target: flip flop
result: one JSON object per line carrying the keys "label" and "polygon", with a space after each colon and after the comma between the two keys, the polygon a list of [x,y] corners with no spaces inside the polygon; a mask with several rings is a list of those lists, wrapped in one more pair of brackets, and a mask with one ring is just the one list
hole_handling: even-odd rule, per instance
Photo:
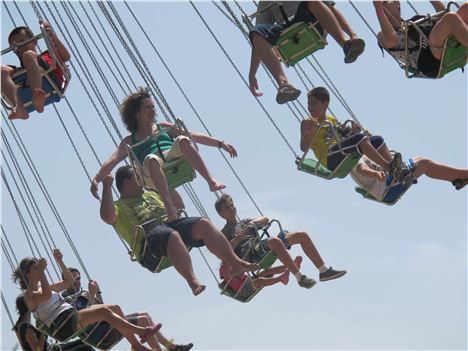
{"label": "flip flop", "polygon": [[194,296],[198,296],[199,295],[203,292],[205,291],[206,287],[205,285],[202,285],[200,286],[196,289],[193,291],[192,291],[194,295]]}
{"label": "flip flop", "polygon": [[284,104],[290,101],[296,100],[300,95],[301,91],[293,86],[289,84],[284,84],[279,86],[278,91],[276,98],[277,103],[280,104]]}
{"label": "flip flop", "polygon": [[162,326],[161,322],[156,325],[153,325],[145,328],[145,331],[143,335],[141,336],[140,341],[142,344],[146,342],[159,331]]}

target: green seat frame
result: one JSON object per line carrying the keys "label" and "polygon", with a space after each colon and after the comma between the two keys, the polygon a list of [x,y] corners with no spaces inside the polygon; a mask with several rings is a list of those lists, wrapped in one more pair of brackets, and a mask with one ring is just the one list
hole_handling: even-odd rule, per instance
{"label": "green seat frame", "polygon": [[457,6],[459,5],[453,2],[449,2],[446,9],[433,15],[429,15],[416,21],[406,21],[403,27],[405,35],[405,64],[401,66],[405,69],[405,73],[408,78],[420,78],[439,79],[443,77],[447,74],[457,69],[463,69],[468,62],[468,48],[464,47],[453,35],[447,38],[444,44],[442,56],[438,74],[434,77],[427,77],[417,69],[411,66],[409,62],[408,35],[409,29],[412,27],[418,31],[421,39],[420,43],[424,41],[429,44],[429,40],[422,30],[420,29],[419,25],[425,22],[442,16],[450,11],[450,6],[453,4]]}
{"label": "green seat frame", "polygon": [[[236,300],[243,303],[246,303],[253,299],[263,288],[256,289],[252,294],[247,297],[238,296],[242,289],[237,292],[230,288],[227,281],[223,281],[217,285],[220,289],[220,293]],[[251,279],[255,279],[260,272],[270,268],[276,261],[278,259],[276,254],[271,251],[266,254],[258,264],[259,267],[257,271],[248,273],[250,278]],[[269,230],[272,225],[276,223],[279,229],[279,233],[284,232],[280,222],[276,219],[272,219],[264,228],[260,228],[261,234],[259,233],[259,229],[254,226],[253,228],[256,230],[258,239],[255,244],[251,246],[249,250],[246,253],[244,258],[248,255],[251,250],[253,250],[257,244],[264,239],[270,237]],[[248,282],[247,278],[244,283],[244,284]]]}
{"label": "green seat frame", "polygon": [[[182,185],[192,181],[197,176],[194,170],[184,158],[179,158],[165,162],[163,166],[163,171],[166,177],[169,189],[172,190]],[[135,178],[138,185],[149,189],[149,188],[144,179],[142,166],[140,162],[133,151],[133,147],[148,140],[145,139],[134,145],[125,145],[128,157],[135,174]],[[174,128],[176,128],[193,141],[183,121],[177,120],[173,127],[167,129],[165,132],[167,132]],[[156,134],[148,138],[153,138],[157,136]],[[195,147],[196,143],[194,143]]]}
{"label": "green seat frame", "polygon": [[281,34],[276,43],[275,48],[278,53],[280,58],[288,67],[294,65],[301,60],[319,50],[324,48],[327,44],[325,39],[316,28],[314,24],[305,22],[300,22],[292,25],[285,29]]}
{"label": "green seat frame", "polygon": [[[361,154],[357,153],[346,154],[340,147],[340,151],[345,157],[334,170],[330,170],[320,162],[327,157],[329,149],[334,145],[339,145],[340,138],[335,125],[327,120],[322,122],[321,123],[312,139],[310,145],[304,153],[302,157],[297,157],[295,162],[299,171],[305,172],[328,180],[336,178],[345,178],[358,163],[361,157]],[[308,153],[309,153],[319,131],[325,128],[329,128],[332,132],[333,136],[324,152],[320,155],[319,160],[312,158],[307,158]],[[344,125],[351,122],[351,120],[347,120],[342,124]]]}
{"label": "green seat frame", "polygon": [[[302,22],[295,23],[284,29],[275,43],[274,48],[281,61],[287,66],[293,66],[301,60],[319,50],[324,48],[327,44],[325,37],[317,30],[316,26],[318,21],[314,23]],[[261,11],[257,11],[250,15],[242,14],[242,19],[250,32],[254,27],[251,21],[263,12],[273,7],[278,5],[278,2],[271,2],[270,4],[264,7]],[[284,18],[285,23],[289,23],[288,19]]]}

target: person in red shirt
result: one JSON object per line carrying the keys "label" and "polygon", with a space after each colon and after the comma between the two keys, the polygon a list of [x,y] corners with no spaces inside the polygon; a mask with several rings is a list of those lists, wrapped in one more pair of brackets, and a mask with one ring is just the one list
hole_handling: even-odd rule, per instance
{"label": "person in red shirt", "polygon": [[[42,87],[42,79],[41,66],[50,67],[53,63],[51,56],[47,51],[40,54],[37,53],[37,39],[32,40],[34,35],[30,28],[22,26],[16,28],[9,34],[8,39],[9,45],[12,46],[28,42],[16,48],[15,52],[20,61],[21,68],[25,68],[27,72],[27,79],[32,91],[32,103],[37,112],[42,113],[44,109],[46,94]],[[19,96],[17,87],[12,78],[13,74],[20,68],[14,66],[1,64],[1,76],[2,92],[13,106],[8,119],[28,119],[29,115],[22,102]],[[47,31],[50,39],[53,42],[58,54],[63,62],[69,61],[70,57],[70,53],[52,30],[50,24],[46,21],[41,22]],[[61,71],[58,67],[54,67],[51,73],[59,86],[63,83],[63,75]]]}

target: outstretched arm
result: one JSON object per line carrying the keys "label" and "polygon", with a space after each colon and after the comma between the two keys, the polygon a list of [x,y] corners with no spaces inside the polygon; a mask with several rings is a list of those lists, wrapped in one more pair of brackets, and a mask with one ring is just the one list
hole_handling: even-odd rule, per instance
{"label": "outstretched arm", "polygon": [[376,12],[381,28],[381,32],[378,33],[378,39],[381,45],[385,48],[391,48],[397,45],[398,41],[397,35],[385,13],[382,1],[374,1],[374,5]]}
{"label": "outstretched arm", "polygon": [[117,220],[112,192],[112,188],[113,178],[109,173],[103,180],[103,185],[102,198],[100,208],[100,215],[102,220],[109,225],[113,225]]}
{"label": "outstretched arm", "polygon": [[270,219],[264,216],[261,216],[251,221],[251,223],[252,223],[259,226],[264,226],[268,224],[269,220]]}
{"label": "outstretched arm", "polygon": [[66,62],[70,60],[71,56],[68,50],[61,41],[52,29],[50,25],[47,21],[42,21],[41,23],[47,31],[56,48],[58,53],[63,61]]}
{"label": "outstretched arm", "polygon": [[100,169],[92,180],[90,190],[93,196],[97,199],[99,199],[97,194],[98,188],[98,183],[101,182],[106,175],[110,174],[116,165],[126,158],[127,154],[126,153],[125,145],[130,142],[129,137],[126,137],[120,144],[119,146],[110,157],[110,158],[103,163]]}

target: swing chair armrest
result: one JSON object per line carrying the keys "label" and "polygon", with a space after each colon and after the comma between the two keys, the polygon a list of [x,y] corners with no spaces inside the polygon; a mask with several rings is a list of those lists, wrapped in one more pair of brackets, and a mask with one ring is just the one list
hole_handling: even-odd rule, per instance
{"label": "swing chair armrest", "polygon": [[181,135],[183,135],[189,138],[197,150],[199,150],[198,147],[197,143],[194,140],[190,132],[186,126],[182,119],[176,119],[175,124],[174,124],[176,127],[181,133]]}
{"label": "swing chair armrest", "polygon": [[43,38],[43,33],[40,33],[29,39],[18,44],[12,45],[11,45],[5,49],[4,48],[1,52],[1,55],[3,55],[7,53],[15,50],[20,47],[29,43],[29,42]]}
{"label": "swing chair armrest", "polygon": [[54,48],[49,35],[45,26],[41,23],[40,25],[41,33],[47,47],[48,52],[52,59],[53,65],[53,66],[57,66],[59,61],[57,57],[56,51]]}
{"label": "swing chair armrest", "polygon": [[265,237],[270,237],[270,235],[268,232],[268,231],[272,225],[276,223],[278,226],[280,234],[283,230],[283,228],[280,221],[276,219],[272,219],[268,222],[269,223],[262,228],[262,233],[260,236],[260,240],[261,240]]}
{"label": "swing chair armrest", "polygon": [[451,11],[450,8],[453,4],[456,8],[458,8],[459,10],[460,6],[457,2],[453,1],[449,1],[446,7],[445,12],[449,12]]}

